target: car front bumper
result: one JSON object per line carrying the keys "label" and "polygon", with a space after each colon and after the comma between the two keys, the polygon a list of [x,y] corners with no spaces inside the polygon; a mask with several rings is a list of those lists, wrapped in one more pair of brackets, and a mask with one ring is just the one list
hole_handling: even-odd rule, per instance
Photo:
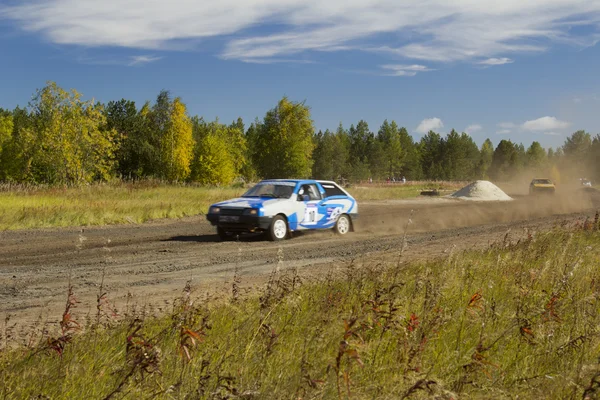
{"label": "car front bumper", "polygon": [[531,187],[530,189],[530,193],[533,194],[554,194],[555,192],[555,187]]}
{"label": "car front bumper", "polygon": [[259,216],[243,215],[235,216],[212,214],[207,214],[207,219],[213,226],[217,226],[228,232],[246,232],[265,231],[269,229],[272,219],[270,216]]}

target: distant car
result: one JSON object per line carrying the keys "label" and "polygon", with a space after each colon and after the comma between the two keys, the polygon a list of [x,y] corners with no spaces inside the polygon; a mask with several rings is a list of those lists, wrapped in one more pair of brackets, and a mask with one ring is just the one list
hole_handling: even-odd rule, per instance
{"label": "distant car", "polygon": [[332,229],[342,236],[353,230],[353,223],[358,217],[358,206],[355,199],[335,182],[311,180],[293,180],[262,180],[239,198],[228,200],[214,204],[210,207],[207,216],[208,221],[217,228],[217,234],[222,240],[226,240],[236,234],[254,232],[265,232],[270,240],[275,241],[286,239],[290,232],[305,230],[324,229]]}
{"label": "distant car", "polygon": [[590,180],[583,178],[579,181],[581,181],[581,185],[585,187],[592,187],[592,184]]}
{"label": "distant car", "polygon": [[529,187],[529,191],[530,195],[537,194],[555,194],[555,186],[553,182],[549,179],[541,178],[537,178],[532,180]]}

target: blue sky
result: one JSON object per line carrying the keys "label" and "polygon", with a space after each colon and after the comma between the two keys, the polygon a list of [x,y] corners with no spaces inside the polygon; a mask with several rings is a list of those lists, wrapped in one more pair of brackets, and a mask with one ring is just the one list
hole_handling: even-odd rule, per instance
{"label": "blue sky", "polygon": [[247,124],[271,109],[284,94],[296,101],[307,100],[317,129],[335,129],[341,121],[347,127],[363,118],[375,132],[384,119],[395,120],[418,140],[429,128],[444,134],[453,128],[468,132],[480,144],[487,136],[496,144],[504,137],[527,145],[535,139],[547,147],[561,145],[569,133],[582,128],[593,134],[600,133],[600,0],[545,0],[456,0],[449,4],[444,0],[226,0],[213,2],[198,0],[0,0],[0,107],[25,106],[34,92],[49,80],[104,102],[126,98],[140,103],[154,99],[162,88],[183,99],[191,113],[228,122],[241,116]]}

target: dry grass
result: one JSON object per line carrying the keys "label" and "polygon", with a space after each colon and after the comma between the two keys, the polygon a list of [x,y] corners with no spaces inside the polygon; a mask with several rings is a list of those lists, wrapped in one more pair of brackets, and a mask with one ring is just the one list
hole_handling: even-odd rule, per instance
{"label": "dry grass", "polygon": [[[240,186],[220,188],[189,185],[173,185],[152,181],[137,183],[98,184],[82,187],[53,187],[18,185],[0,185],[0,230],[8,230],[38,228],[139,223],[164,218],[178,218],[206,213],[211,204],[241,195],[246,189]],[[464,186],[458,183],[411,182],[406,184],[361,186],[352,187],[348,190],[359,200],[380,200],[417,197],[422,189],[432,188],[453,189]]]}
{"label": "dry grass", "polygon": [[[346,265],[334,265],[326,278],[302,283],[295,270],[274,273],[259,295],[242,296],[238,291],[239,276],[234,277],[231,299],[217,302],[194,297],[187,285],[168,317],[152,317],[152,310],[123,309],[118,313],[106,306],[108,297],[98,294],[98,314],[78,322],[73,311],[76,305],[70,290],[60,329],[46,334],[38,333],[32,345],[0,353],[0,396],[4,398],[68,398],[329,399],[333,398],[376,399],[437,398],[501,399],[505,398],[596,399],[600,394],[600,269],[600,234],[590,222],[584,226],[559,228],[513,244],[507,239],[482,252],[451,253],[445,260],[409,265],[365,258]],[[401,260],[401,249],[392,258]]]}
{"label": "dry grass", "polygon": [[430,181],[412,181],[405,184],[399,183],[384,183],[364,184],[351,186],[348,190],[358,201],[385,200],[414,198],[420,195],[421,192],[427,190],[437,190],[442,195],[450,194],[468,184],[470,182]]}
{"label": "dry grass", "polygon": [[211,203],[243,194],[244,187],[212,188],[183,185],[179,186],[152,182],[137,183],[127,184],[94,185],[83,187],[66,188],[48,187],[11,187],[7,190],[0,191],[0,230],[54,227],[139,223],[162,218],[178,218],[205,213]]}

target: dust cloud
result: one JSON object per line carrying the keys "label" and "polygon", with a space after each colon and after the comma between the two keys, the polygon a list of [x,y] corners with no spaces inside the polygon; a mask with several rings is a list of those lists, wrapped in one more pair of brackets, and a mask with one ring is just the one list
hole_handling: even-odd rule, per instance
{"label": "dust cloud", "polygon": [[555,195],[528,195],[528,183],[524,185],[512,183],[496,184],[515,200],[510,202],[479,202],[458,200],[445,197],[434,199],[425,198],[407,202],[397,201],[378,202],[377,207],[367,205],[360,209],[360,219],[356,225],[356,231],[378,235],[394,234],[406,232],[417,233],[489,224],[500,224],[546,217],[554,215],[569,214],[583,212],[592,213],[600,207],[600,193],[590,188],[585,188],[575,185],[558,185]]}

